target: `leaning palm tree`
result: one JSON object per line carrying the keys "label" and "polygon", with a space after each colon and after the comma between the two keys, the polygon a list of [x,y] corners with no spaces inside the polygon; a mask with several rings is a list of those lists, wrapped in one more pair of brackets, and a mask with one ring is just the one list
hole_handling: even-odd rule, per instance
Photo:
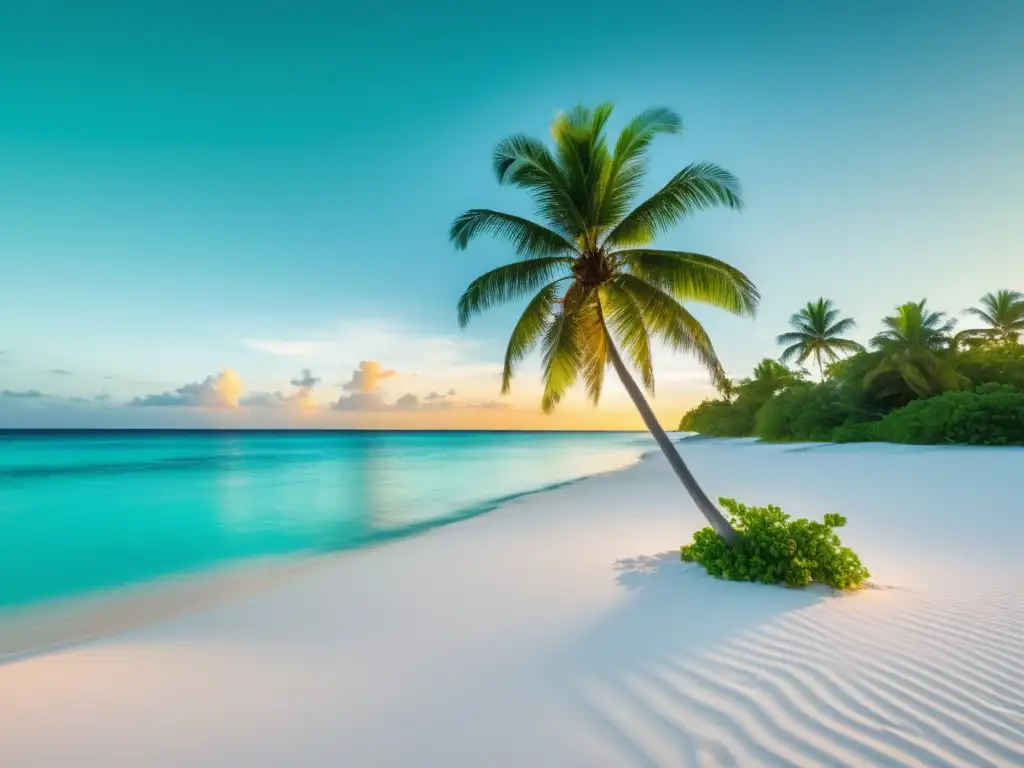
{"label": "leaning palm tree", "polygon": [[836,362],[842,353],[854,353],[863,351],[863,347],[856,342],[841,336],[856,326],[852,318],[839,319],[839,311],[830,299],[819,298],[818,302],[810,302],[798,312],[790,317],[789,322],[794,331],[778,335],[777,344],[787,345],[780,358],[780,362],[787,363],[793,360],[802,366],[809,358],[813,357],[819,369],[819,377],[824,379],[823,357],[829,362]]}
{"label": "leaning palm tree", "polygon": [[872,387],[878,382],[891,389],[893,380],[901,380],[918,397],[928,397],[946,391],[961,389],[969,382],[956,372],[943,355],[952,343],[950,335],[955,325],[943,312],[928,310],[924,299],[919,302],[909,302],[897,307],[896,314],[883,319],[884,330],[871,339],[871,346],[881,353],[880,363],[864,378],[864,387]]}
{"label": "leaning palm tree", "polygon": [[955,345],[967,340],[988,341],[996,341],[1004,343],[1018,343],[1020,333],[1024,331],[1024,294],[1011,290],[1000,290],[995,293],[988,293],[980,299],[981,307],[969,307],[966,312],[980,318],[986,327],[961,331],[954,338]]}
{"label": "leaning palm tree", "polygon": [[492,159],[499,183],[522,188],[532,195],[540,222],[488,209],[472,209],[455,219],[449,238],[461,250],[477,235],[491,234],[511,244],[519,259],[480,276],[470,284],[458,303],[459,322],[464,327],[472,316],[499,304],[532,296],[512,332],[505,358],[501,392],[508,393],[515,368],[538,343],[542,346],[543,410],[550,413],[579,378],[593,401],[599,401],[608,364],[614,369],[643,419],[698,508],[722,537],[732,541],[736,532],[702,490],[659,423],[629,369],[634,368],[648,392],[655,391],[651,349],[656,340],[696,356],[717,383],[725,375],[707,332],[681,302],[702,302],[738,314],[753,314],[760,298],[756,288],[744,274],[720,260],[694,253],[652,248],[655,237],[700,210],[721,205],[737,210],[742,205],[736,177],[712,163],[696,163],[683,169],[649,199],[634,205],[647,169],[647,149],[656,135],[680,133],[682,120],[672,110],[657,108],[639,114],[626,125],[612,148],[607,144],[604,129],[613,107],[606,104],[591,110],[580,106],[556,118],[552,126],[553,152],[541,141],[517,134],[496,145]]}

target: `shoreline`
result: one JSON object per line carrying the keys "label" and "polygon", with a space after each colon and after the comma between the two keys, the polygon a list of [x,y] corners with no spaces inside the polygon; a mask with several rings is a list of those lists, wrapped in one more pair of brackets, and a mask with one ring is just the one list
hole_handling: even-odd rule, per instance
{"label": "shoreline", "polygon": [[519,499],[560,489],[597,477],[623,471],[649,459],[659,449],[653,448],[641,452],[626,463],[619,466],[464,507],[441,517],[383,532],[338,550],[249,558],[199,570],[168,574],[154,579],[52,598],[38,602],[0,608],[0,666],[34,656],[91,642],[123,632],[213,609],[224,604],[258,594],[346,555],[415,537],[493,512]]}

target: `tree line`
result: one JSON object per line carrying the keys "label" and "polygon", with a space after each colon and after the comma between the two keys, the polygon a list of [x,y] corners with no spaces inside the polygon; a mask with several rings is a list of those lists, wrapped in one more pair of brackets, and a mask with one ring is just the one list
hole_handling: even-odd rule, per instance
{"label": "tree line", "polygon": [[750,377],[737,381],[724,378],[717,384],[718,397],[706,400],[684,415],[679,429],[713,436],[755,436],[764,440],[823,441],[843,442],[880,441],[907,443],[1024,444],[1024,346],[1019,341],[1024,328],[1024,294],[1009,289],[987,294],[965,313],[976,323],[956,333],[956,320],[944,312],[929,309],[926,300],[904,303],[881,321],[882,329],[863,346],[847,336],[857,326],[852,318],[843,317],[833,301],[824,298],[809,303],[789,319],[791,330],[776,337],[784,348],[778,360],[767,358],[758,363]]}

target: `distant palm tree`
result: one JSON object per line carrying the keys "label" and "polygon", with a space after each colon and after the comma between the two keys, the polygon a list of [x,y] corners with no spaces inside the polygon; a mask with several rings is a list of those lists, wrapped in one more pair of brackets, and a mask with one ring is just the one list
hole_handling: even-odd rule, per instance
{"label": "distant palm tree", "polygon": [[969,340],[990,340],[1005,343],[1019,343],[1019,334],[1024,331],[1024,294],[1011,290],[1000,290],[995,293],[988,293],[980,299],[981,307],[969,307],[966,312],[980,318],[987,327],[962,331],[954,337],[954,346]]}
{"label": "distant palm tree", "polygon": [[945,391],[962,389],[968,382],[964,377],[960,376],[942,356],[951,343],[950,335],[956,323],[942,312],[928,310],[924,299],[917,303],[909,302],[897,307],[896,314],[883,319],[884,330],[871,339],[871,346],[882,353],[880,363],[864,378],[864,387],[872,387],[879,382],[886,388],[886,379],[897,377],[914,393],[921,397],[928,397]]}
{"label": "distant palm tree", "polygon": [[515,368],[536,344],[541,343],[544,386],[542,409],[549,413],[580,377],[592,401],[599,401],[607,365],[613,367],[648,427],[697,506],[722,537],[732,541],[736,534],[725,517],[704,493],[660,425],[626,364],[633,366],[647,391],[654,392],[651,342],[658,339],[673,349],[694,354],[716,382],[725,376],[711,341],[702,325],[680,302],[701,302],[738,314],[753,314],[760,298],[756,288],[744,274],[720,260],[694,253],[651,248],[655,238],[698,211],[722,205],[736,210],[742,206],[737,178],[712,163],[688,165],[651,197],[633,207],[647,169],[647,148],[658,134],[679,134],[682,119],[670,109],[656,108],[639,114],[628,123],[611,149],[603,131],[613,108],[606,104],[591,110],[580,106],[556,118],[552,126],[553,152],[541,141],[522,135],[509,136],[497,145],[492,159],[499,183],[522,188],[532,195],[541,223],[488,209],[473,209],[456,218],[450,230],[451,243],[463,250],[476,235],[491,234],[512,244],[519,260],[481,275],[471,283],[458,302],[459,321],[464,327],[472,316],[493,306],[532,295],[510,338],[505,357],[502,391],[507,394]]}
{"label": "distant palm tree", "polygon": [[754,368],[751,381],[786,386],[800,380],[800,375],[796,374],[781,362],[768,358],[764,358]]}
{"label": "distant palm tree", "polygon": [[736,386],[734,381],[726,376],[724,376],[715,383],[715,390],[721,395],[723,400],[731,403],[737,394]]}
{"label": "distant palm tree", "polygon": [[762,402],[768,399],[774,394],[802,381],[804,373],[793,371],[779,361],[769,358],[764,358],[755,366],[752,376],[741,381],[737,387],[737,394],[752,397],[755,402]]}
{"label": "distant palm tree", "polygon": [[788,345],[780,357],[781,362],[786,363],[795,359],[796,363],[802,366],[808,358],[813,357],[819,369],[819,376],[824,380],[824,369],[823,356],[829,362],[834,362],[839,359],[841,353],[854,353],[863,351],[861,344],[841,337],[856,325],[852,318],[839,319],[839,311],[830,299],[819,298],[818,302],[810,302],[798,312],[790,317],[789,324],[795,330],[777,336],[777,344]]}

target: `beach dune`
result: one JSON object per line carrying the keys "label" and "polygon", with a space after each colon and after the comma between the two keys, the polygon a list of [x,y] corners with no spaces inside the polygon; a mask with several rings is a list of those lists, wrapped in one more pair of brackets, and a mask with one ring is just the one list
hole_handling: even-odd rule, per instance
{"label": "beach dune", "polygon": [[678,559],[678,548],[704,523],[660,454],[635,466],[508,503],[493,512],[408,539],[340,555],[285,580],[215,607],[55,651],[18,656],[0,664],[0,766],[865,766],[1015,766],[1024,764],[1024,571],[1017,555],[1024,529],[1018,482],[1024,451],[893,446],[767,446],[753,441],[685,440],[680,447],[711,496],[728,495],[749,503],[774,503],[798,517],[838,512],[850,518],[842,534],[873,573],[868,588],[849,594],[717,581]]}

